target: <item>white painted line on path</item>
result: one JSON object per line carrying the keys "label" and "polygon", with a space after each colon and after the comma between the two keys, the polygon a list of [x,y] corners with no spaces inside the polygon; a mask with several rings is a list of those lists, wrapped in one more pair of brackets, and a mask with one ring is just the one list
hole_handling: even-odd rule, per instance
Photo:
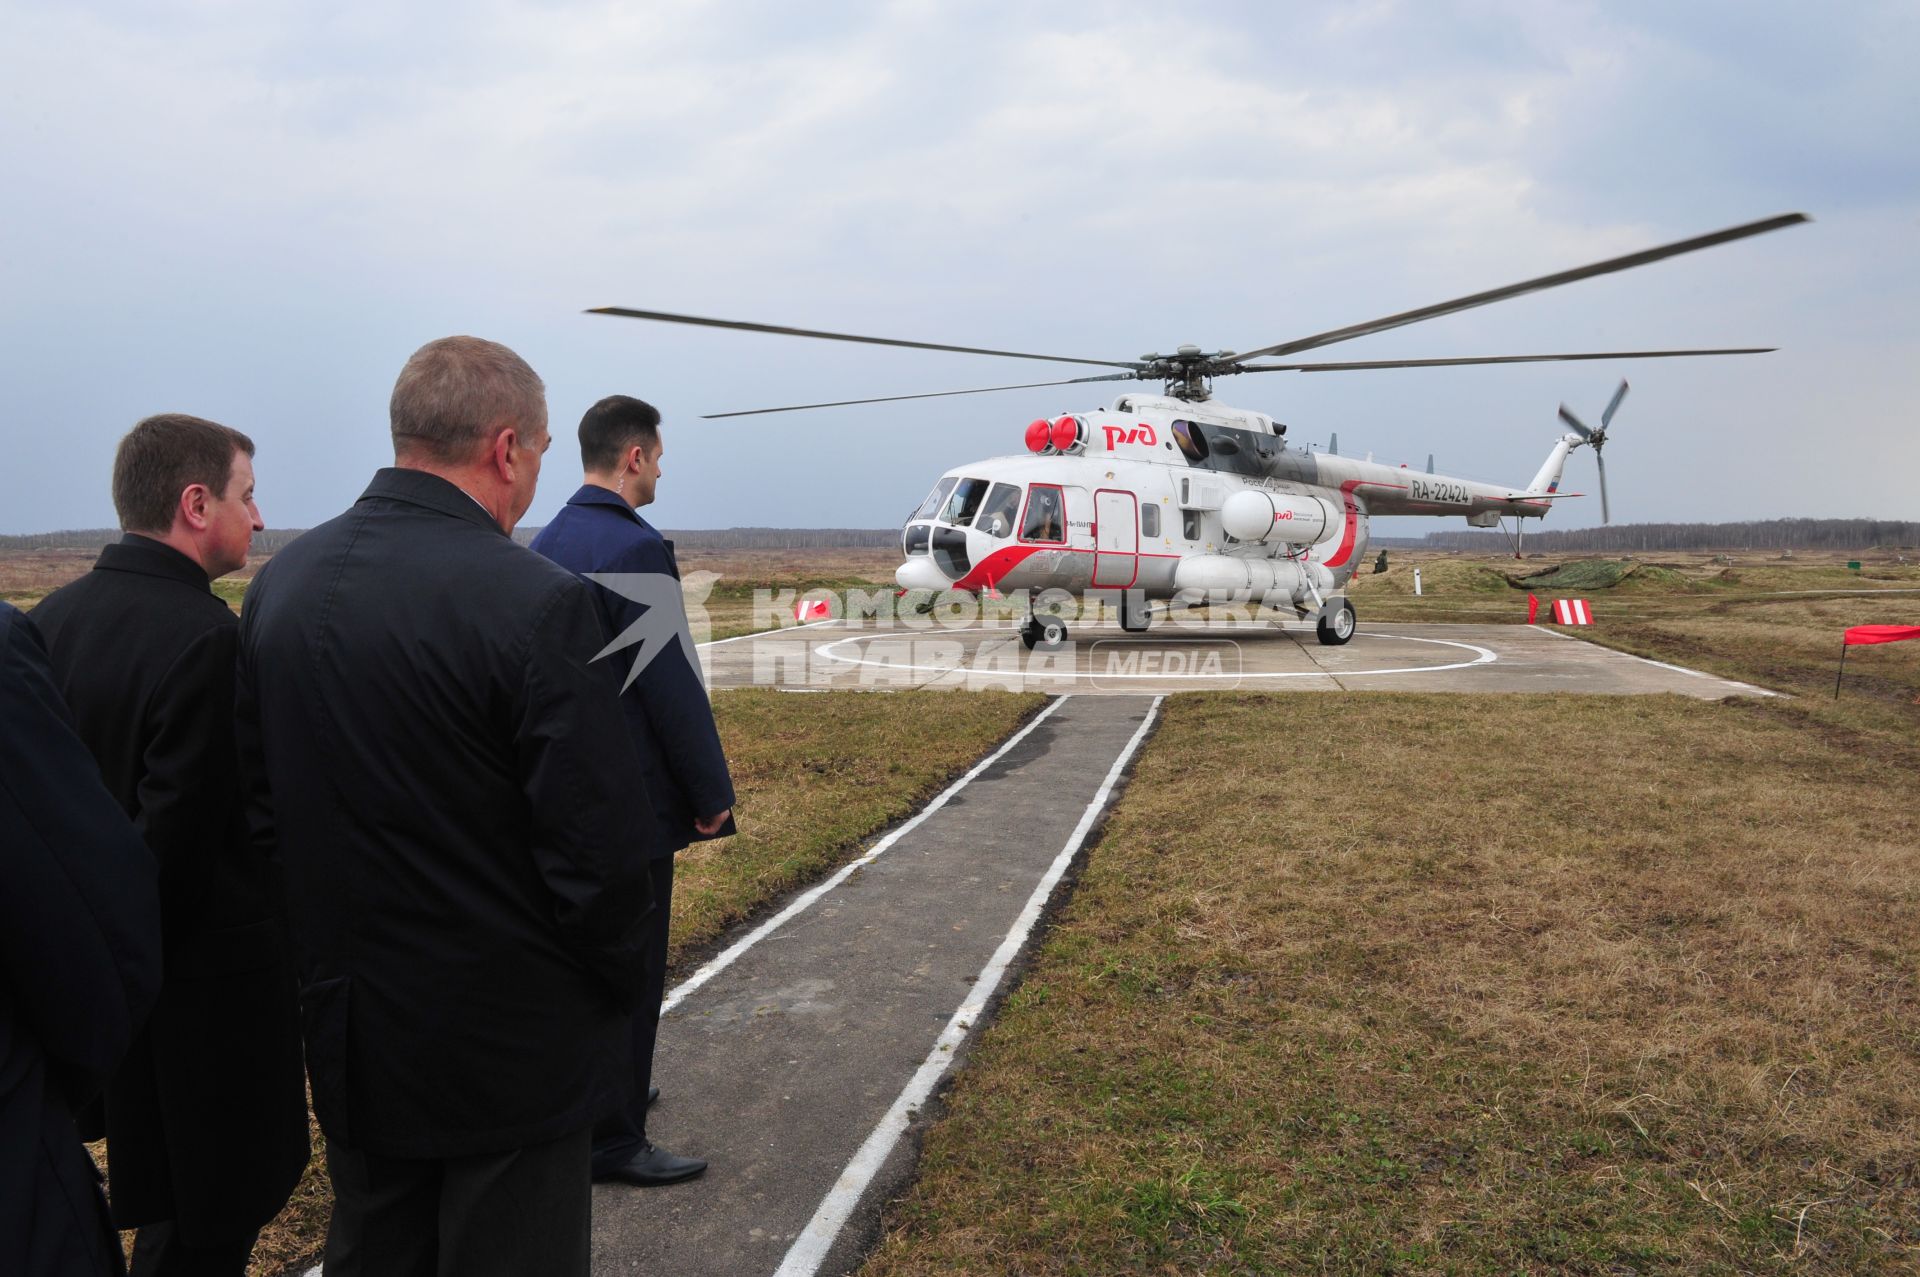
{"label": "white painted line on path", "polygon": [[1007,741],[867,851],[822,882],[795,898],[782,910],[693,973],[668,993],[662,1005],[662,1017],[673,1010],[680,1002],[733,963],[758,942],[787,923],[861,867],[870,864],[1018,744],[1069,698],[1062,696],[1055,699]]}
{"label": "white painted line on path", "polygon": [[695,645],[702,649],[752,638],[775,636],[799,630],[839,624],[834,618],[792,626],[784,626],[771,629],[756,631],[721,639],[707,641]]}
{"label": "white painted line on path", "polygon": [[1529,625],[1528,628],[1560,638],[1577,642],[1667,670],[1698,678],[1709,679],[1757,696],[1781,698],[1786,694],[1693,669],[1655,660],[1593,642],[1582,637],[1537,625]]}
{"label": "white painted line on path", "polygon": [[1109,799],[1116,784],[1152,726],[1165,697],[1156,697],[1141,725],[1117,757],[1099,789],[1011,929],[913,1077],[848,1164],[778,1268],[774,1277],[813,1277],[854,1209],[907,1127],[913,1114],[930,1096],[1030,934],[1046,904]]}
{"label": "white painted line on path", "polygon": [[[1071,675],[1046,669],[1032,677],[1056,680],[1087,678],[1105,680],[1151,680],[1163,682],[1178,680],[1238,681],[1250,679],[1337,678],[1445,672],[1498,661],[1496,652],[1462,641],[1362,632],[1353,637],[1390,639],[1458,648],[1478,654],[1474,659],[1426,666],[1349,670],[1318,669],[1306,671],[1244,672],[1232,675],[1153,673],[1120,673],[1098,674],[1076,668]],[[939,674],[968,673],[966,665],[931,665],[870,659],[864,655],[848,656],[833,650],[854,642],[885,642],[897,636],[880,638],[859,634],[813,646],[814,655],[845,664]],[[1202,630],[1197,638],[1186,636],[1139,640],[1143,649],[1157,642],[1228,642]],[[993,627],[977,626],[941,631],[942,635],[955,635],[985,631]],[[1117,642],[1122,640],[1106,638],[1095,640],[1072,640],[1076,643]],[[985,670],[987,678],[1017,677]],[[1250,632],[1244,628],[1218,631],[1221,633]]]}
{"label": "white painted line on path", "polygon": [[1717,681],[1727,686],[1759,696],[1772,697],[1779,697],[1785,694],[1696,670],[1651,659],[1617,649],[1607,649],[1649,665],[1695,677]]}

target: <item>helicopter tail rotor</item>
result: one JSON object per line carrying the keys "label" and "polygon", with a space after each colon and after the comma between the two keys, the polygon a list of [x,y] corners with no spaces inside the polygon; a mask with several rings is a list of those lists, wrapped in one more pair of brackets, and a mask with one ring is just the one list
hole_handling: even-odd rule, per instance
{"label": "helicopter tail rotor", "polygon": [[1559,410],[1559,418],[1579,435],[1582,442],[1593,447],[1597,467],[1604,524],[1611,523],[1603,451],[1609,432],[1610,423],[1629,389],[1629,383],[1623,379],[1601,415],[1602,424],[1598,431],[1588,426],[1563,403]]}

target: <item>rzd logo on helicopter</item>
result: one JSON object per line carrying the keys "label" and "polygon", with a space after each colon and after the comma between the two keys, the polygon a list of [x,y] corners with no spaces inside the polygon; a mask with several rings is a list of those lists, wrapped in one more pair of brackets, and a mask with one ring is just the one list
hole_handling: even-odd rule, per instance
{"label": "rzd logo on helicopter", "polygon": [[1109,425],[1104,427],[1107,450],[1113,450],[1118,443],[1143,443],[1149,446],[1155,445],[1157,440],[1154,430],[1150,425],[1143,423],[1135,428],[1131,428]]}

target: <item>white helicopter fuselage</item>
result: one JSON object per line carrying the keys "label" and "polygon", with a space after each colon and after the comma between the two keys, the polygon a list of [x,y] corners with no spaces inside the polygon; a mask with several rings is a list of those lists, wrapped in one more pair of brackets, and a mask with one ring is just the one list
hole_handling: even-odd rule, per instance
{"label": "white helicopter fuselage", "polygon": [[1031,423],[1026,455],[996,457],[948,470],[902,531],[906,559],[895,574],[902,589],[988,591],[1129,591],[1152,601],[1190,592],[1291,603],[1303,616],[1340,592],[1366,554],[1370,514],[1464,516],[1475,526],[1496,526],[1502,517],[1539,518],[1549,511],[1567,454],[1579,437],[1564,436],[1526,489],[1478,482],[1286,446],[1285,426],[1258,412],[1138,393],[1121,396],[1103,410]]}

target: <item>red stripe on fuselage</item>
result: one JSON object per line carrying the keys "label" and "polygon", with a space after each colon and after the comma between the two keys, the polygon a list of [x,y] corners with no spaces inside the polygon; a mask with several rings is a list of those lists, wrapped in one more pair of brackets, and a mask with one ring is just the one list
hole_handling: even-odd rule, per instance
{"label": "red stripe on fuselage", "polygon": [[1387,483],[1373,480],[1358,479],[1344,482],[1340,485],[1345,513],[1342,540],[1332,556],[1324,564],[1330,569],[1346,564],[1353,552],[1357,538],[1357,525],[1359,514],[1354,492],[1359,486],[1368,485],[1405,491],[1408,485]]}
{"label": "red stripe on fuselage", "polygon": [[[1032,555],[1042,551],[1070,554],[1096,554],[1093,548],[1044,544],[1021,544],[1004,547],[991,553],[977,564],[964,576],[947,588],[965,591],[976,591],[986,588],[994,588]],[[1137,558],[1160,558],[1177,560],[1186,556],[1175,554],[1151,554],[1142,552],[1137,554]],[[1124,554],[1124,551],[1102,551],[1111,554]],[[1089,587],[1089,589],[1123,588],[1123,587]]]}
{"label": "red stripe on fuselage", "polygon": [[1013,545],[996,550],[983,559],[950,588],[958,590],[975,590],[994,587],[1030,556],[1044,549],[1063,549],[1065,546],[1025,545]]}

